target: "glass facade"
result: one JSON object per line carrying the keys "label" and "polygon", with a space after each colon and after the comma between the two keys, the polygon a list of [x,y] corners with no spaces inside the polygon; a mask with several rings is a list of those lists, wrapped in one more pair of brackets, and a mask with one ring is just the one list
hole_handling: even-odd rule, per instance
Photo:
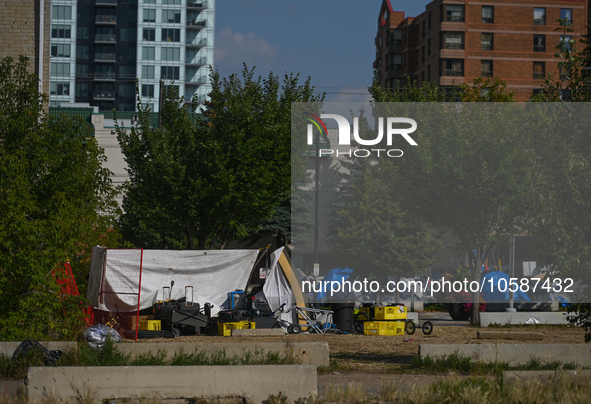
{"label": "glass facade", "polygon": [[57,106],[62,102],[87,103],[102,110],[136,111],[135,79],[139,81],[141,102],[157,111],[159,106],[161,80],[164,89],[173,87],[189,104],[197,106],[203,103],[211,88],[209,81],[209,66],[213,64],[215,0],[52,0],[52,13],[50,84],[50,101],[52,106]]}

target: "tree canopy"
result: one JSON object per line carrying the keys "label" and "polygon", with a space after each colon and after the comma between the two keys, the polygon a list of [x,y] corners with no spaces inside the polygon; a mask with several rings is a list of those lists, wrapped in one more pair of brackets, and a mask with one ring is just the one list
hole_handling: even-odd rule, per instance
{"label": "tree canopy", "polygon": [[67,298],[61,295],[50,272],[60,264],[70,260],[74,265],[83,258],[113,224],[118,209],[113,188],[109,179],[110,172],[101,166],[106,157],[91,136],[92,129],[85,121],[50,117],[42,108],[48,97],[39,93],[37,77],[27,72],[28,59],[22,56],[17,63],[9,56],[1,61],[0,70],[0,263],[0,333],[5,339],[42,338],[74,338],[76,330],[82,323],[83,312],[80,307],[81,298]]}
{"label": "tree canopy", "polygon": [[241,80],[236,74],[222,80],[217,72],[211,72],[212,89],[202,117],[187,110],[178,94],[168,93],[162,102],[161,127],[151,127],[148,118],[148,111],[139,104],[139,125],[128,129],[118,125],[117,133],[127,163],[130,177],[123,203],[124,212],[120,221],[123,237],[135,244],[148,248],[205,249],[222,248],[257,231],[263,222],[271,218],[278,206],[290,197],[291,157],[291,102],[319,102],[322,97],[316,96],[308,78],[302,85],[297,75],[285,75],[282,81],[271,73],[266,79],[254,77],[254,71],[244,67]]}

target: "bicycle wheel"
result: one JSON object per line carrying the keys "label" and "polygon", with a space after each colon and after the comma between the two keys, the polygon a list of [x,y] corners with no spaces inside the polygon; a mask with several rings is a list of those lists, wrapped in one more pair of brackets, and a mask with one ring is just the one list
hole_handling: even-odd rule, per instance
{"label": "bicycle wheel", "polygon": [[410,335],[414,334],[416,327],[413,321],[407,321],[405,325],[405,332]]}
{"label": "bicycle wheel", "polygon": [[354,317],[354,330],[358,333],[364,334],[364,321],[368,321],[368,317],[366,313],[360,312],[362,313],[357,313]]}
{"label": "bicycle wheel", "polygon": [[423,323],[422,328],[424,335],[429,335],[431,334],[433,330],[433,326],[431,322],[427,321]]}

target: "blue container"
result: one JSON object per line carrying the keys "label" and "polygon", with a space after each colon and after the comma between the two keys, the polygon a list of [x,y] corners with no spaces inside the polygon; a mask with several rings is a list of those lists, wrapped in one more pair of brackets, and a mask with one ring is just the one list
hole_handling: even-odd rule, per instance
{"label": "blue container", "polygon": [[240,290],[235,290],[237,291],[229,292],[228,295],[229,308],[230,310],[239,309],[245,309],[244,304],[245,300],[244,291]]}

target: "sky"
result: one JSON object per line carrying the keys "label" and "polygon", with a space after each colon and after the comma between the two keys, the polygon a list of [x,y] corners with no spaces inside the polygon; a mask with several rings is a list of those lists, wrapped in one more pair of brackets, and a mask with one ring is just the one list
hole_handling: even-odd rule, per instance
{"label": "sky", "polygon": [[[214,68],[218,70],[222,77],[240,73],[244,62],[249,68],[256,67],[254,75],[266,77],[270,72],[281,77],[286,73],[299,73],[303,82],[310,75],[312,84],[320,92],[326,92],[326,102],[368,101],[369,97],[366,88],[370,86],[373,75],[373,62],[375,58],[375,38],[378,26],[378,17],[383,0],[216,0]],[[415,17],[424,11],[428,0],[391,0],[394,11],[404,11],[407,17]]]}

